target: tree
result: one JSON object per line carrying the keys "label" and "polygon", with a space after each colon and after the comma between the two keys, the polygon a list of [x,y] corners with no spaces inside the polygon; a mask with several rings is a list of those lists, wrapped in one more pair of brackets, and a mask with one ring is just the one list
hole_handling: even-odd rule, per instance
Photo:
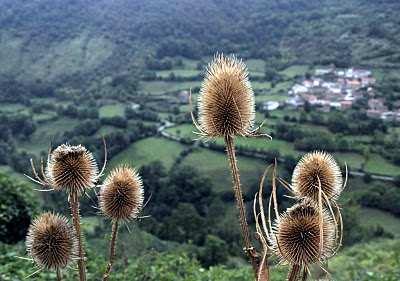
{"label": "tree", "polygon": [[227,243],[223,240],[216,236],[212,235],[207,235],[205,241],[204,246],[199,256],[199,259],[202,264],[207,267],[219,264],[222,264],[226,262],[228,255],[229,257],[228,247]]}
{"label": "tree", "polygon": [[38,202],[30,188],[30,187],[15,180],[9,177],[4,174],[0,174],[0,241],[5,243],[12,244],[24,239],[31,220],[38,210]]}
{"label": "tree", "polygon": [[175,210],[174,209],[169,217],[163,219],[163,227],[160,233],[160,237],[164,239],[176,241],[183,243],[187,242],[192,241],[196,244],[201,244],[204,240],[207,233],[207,229],[205,219],[201,217],[192,204],[186,203],[179,203]]}

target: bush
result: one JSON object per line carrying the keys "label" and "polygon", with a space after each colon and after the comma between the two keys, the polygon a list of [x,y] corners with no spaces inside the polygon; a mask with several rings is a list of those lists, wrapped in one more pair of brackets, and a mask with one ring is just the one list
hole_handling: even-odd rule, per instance
{"label": "bush", "polygon": [[28,228],[32,218],[35,214],[38,207],[38,203],[30,190],[30,187],[24,184],[18,182],[3,174],[0,174],[0,241],[5,243],[12,244],[24,239]]}

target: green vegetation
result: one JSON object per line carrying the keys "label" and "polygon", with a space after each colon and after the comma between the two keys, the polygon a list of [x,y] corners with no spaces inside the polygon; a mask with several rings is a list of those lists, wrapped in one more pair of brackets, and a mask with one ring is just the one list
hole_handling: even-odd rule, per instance
{"label": "green vegetation", "polygon": [[395,237],[400,237],[400,219],[388,212],[383,211],[371,208],[362,208],[361,213],[361,221],[367,226],[373,227],[378,225],[382,227],[386,232],[391,233]]}
{"label": "green vegetation", "polygon": [[142,91],[146,93],[158,95],[167,92],[172,92],[182,90],[188,90],[192,88],[200,86],[200,82],[195,81],[193,82],[176,82],[156,81],[144,81],[146,82],[142,82]]}
{"label": "green vegetation", "polygon": [[[220,152],[211,151],[207,149],[200,148],[195,150],[183,159],[182,164],[185,165],[192,166],[202,174],[206,175],[215,181],[216,191],[218,192],[231,190],[231,177],[228,169],[227,168],[228,163],[224,154]],[[239,157],[239,167],[244,185],[244,190],[248,190],[250,184],[254,184],[258,182],[260,176],[265,169],[265,162],[245,157]]]}
{"label": "green vegetation", "polygon": [[376,154],[372,154],[366,163],[365,167],[367,172],[379,174],[384,175],[396,176],[400,174],[399,166],[393,164],[386,160],[381,156]]}
{"label": "green vegetation", "polygon": [[99,110],[99,116],[102,117],[111,117],[120,116],[124,116],[125,107],[121,104],[109,104],[111,105],[106,105],[102,106]]}
{"label": "green vegetation", "polygon": [[118,164],[128,164],[138,168],[143,165],[148,164],[152,162],[157,160],[162,161],[165,166],[169,169],[173,164],[178,155],[184,150],[185,146],[178,143],[161,138],[151,137],[153,138],[144,139],[137,142],[131,145],[125,150],[115,156],[110,163],[108,167],[110,169]]}
{"label": "green vegetation", "polygon": [[[106,139],[109,161],[107,172],[121,162],[138,168],[145,176],[146,200],[152,195],[144,214],[149,216],[130,228],[132,233],[121,231],[121,256],[117,261],[114,280],[206,281],[246,280],[251,278],[251,271],[238,255],[240,236],[234,225],[237,214],[232,202],[231,179],[221,140],[204,143],[195,142],[187,97],[179,91],[192,89],[194,102],[197,98],[204,68],[215,52],[234,53],[246,62],[255,94],[257,123],[266,120],[263,130],[273,136],[272,142],[265,138],[238,138],[236,142],[246,204],[250,207],[262,172],[277,156],[281,175],[289,182],[294,163],[306,150],[323,149],[332,152],[341,164],[347,163],[351,171],[366,172],[364,176],[350,176],[342,213],[346,219],[345,246],[328,265],[334,280],[393,281],[400,279],[399,251],[400,213],[399,182],[373,180],[370,175],[400,176],[400,127],[397,123],[368,118],[365,113],[365,98],[348,111],[321,112],[307,107],[294,110],[287,106],[271,112],[263,110],[263,103],[269,101],[285,102],[288,89],[318,68],[333,64],[339,68],[354,66],[371,69],[377,79],[375,98],[385,98],[390,109],[400,98],[399,1],[330,0],[234,1],[127,1],[50,1],[19,1],[5,0],[0,2],[0,62],[0,173],[0,219],[12,221],[0,223],[2,242],[16,224],[24,225],[20,232],[10,234],[17,241],[23,240],[28,222],[39,206],[32,196],[32,183],[20,185],[24,173],[30,174],[29,159],[46,159],[48,149],[64,142],[81,143],[94,152],[99,163],[103,157],[102,136]],[[106,262],[100,258],[105,254],[109,227],[104,221],[90,217],[84,219],[83,226],[94,249],[89,254],[90,280],[98,280]],[[21,280],[34,271],[30,262],[14,258],[25,255],[24,244],[20,242],[15,245],[0,244],[0,280]],[[60,203],[67,199],[56,193],[39,195],[42,209],[69,213]],[[90,193],[92,199],[83,198],[83,216],[95,214],[96,196]],[[286,268],[279,266],[271,280],[284,280]],[[278,198],[283,209],[289,203],[284,190],[279,189]],[[174,140],[161,136],[160,126],[169,122],[174,126],[165,130]],[[45,272],[39,274],[39,280],[55,280],[54,274]],[[65,280],[72,280],[77,274],[70,270]],[[376,237],[393,237],[397,239],[376,240]]]}
{"label": "green vegetation", "polygon": [[297,76],[301,76],[305,75],[308,70],[310,69],[309,66],[305,65],[293,65],[289,67],[280,72],[280,74],[284,75],[289,78],[293,78]]}
{"label": "green vegetation", "polygon": [[77,120],[66,117],[67,118],[62,118],[57,120],[45,123],[38,128],[32,135],[28,141],[21,141],[19,148],[34,154],[38,155],[42,152],[47,152],[50,147],[52,141],[53,141],[64,132],[73,128],[80,122]]}
{"label": "green vegetation", "polygon": [[28,185],[23,184],[13,181],[14,180],[4,174],[0,173],[0,218],[0,242],[11,244],[13,244],[25,238],[26,233],[32,219],[38,209],[39,202],[33,195],[32,191]]}

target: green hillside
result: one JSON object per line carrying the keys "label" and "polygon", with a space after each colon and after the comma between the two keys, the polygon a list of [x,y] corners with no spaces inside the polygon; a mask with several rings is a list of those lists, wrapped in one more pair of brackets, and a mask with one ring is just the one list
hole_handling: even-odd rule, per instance
{"label": "green hillside", "polygon": [[[206,67],[215,53],[236,54],[247,65],[255,99],[255,127],[264,124],[260,131],[273,137],[236,137],[235,143],[248,221],[254,239],[255,220],[251,211],[261,176],[268,165],[277,161],[279,176],[290,183],[294,167],[302,155],[312,150],[324,150],[332,154],[344,172],[346,163],[349,173],[348,183],[339,201],[344,221],[344,246],[326,266],[335,281],[400,281],[400,235],[400,121],[373,117],[369,112],[375,103],[380,111],[400,112],[400,0],[220,0],[67,0],[36,0],[26,1],[0,0],[0,221],[17,218],[28,224],[38,211],[52,210],[69,216],[68,196],[60,192],[34,192],[37,202],[25,204],[35,188],[42,188],[28,180],[23,174],[33,175],[30,159],[39,167],[42,162],[45,167],[48,151],[63,143],[82,144],[92,152],[99,168],[107,157],[106,175],[121,163],[135,167],[143,178],[146,205],[138,220],[121,223],[115,267],[110,280],[156,281],[250,281],[253,273],[244,258],[232,187],[232,180],[223,139],[198,139],[190,112],[198,119],[198,99]],[[315,70],[329,68],[339,72],[351,68],[368,70],[374,83],[353,90],[354,101],[349,108],[310,104],[312,95],[324,95],[325,88],[317,89],[302,106],[290,105],[294,85],[320,79]],[[105,268],[111,224],[99,215],[98,186],[81,197],[81,210],[88,254],[88,280],[99,280]],[[0,277],[1,281],[21,281],[35,270],[30,261],[17,258],[26,256],[23,223],[0,224]],[[277,192],[280,213],[293,204],[292,194],[280,185]],[[285,280],[288,268],[271,257],[271,280]],[[36,280],[55,280],[55,274],[45,270],[37,275]],[[77,279],[77,271],[65,269],[65,280]],[[313,265],[311,280],[322,278],[322,271]],[[265,201],[272,191],[269,177],[265,185]],[[15,183],[19,188],[5,192],[1,185],[11,186]],[[323,78],[335,83],[340,78],[331,74]],[[271,104],[280,106],[269,110]]]}

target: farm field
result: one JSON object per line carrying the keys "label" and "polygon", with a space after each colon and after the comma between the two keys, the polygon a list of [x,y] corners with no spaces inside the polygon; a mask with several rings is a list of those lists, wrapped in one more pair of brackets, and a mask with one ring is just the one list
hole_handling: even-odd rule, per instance
{"label": "farm field", "polygon": [[310,67],[306,65],[294,65],[287,68],[282,71],[280,71],[280,74],[284,75],[289,78],[293,78],[297,76],[304,75],[305,75],[306,72],[310,70]]}
{"label": "farm field", "polygon": [[182,90],[189,90],[190,88],[199,87],[201,83],[200,81],[179,82],[161,81],[145,81],[141,82],[141,91],[150,94],[155,95],[159,95],[166,92],[170,92]]}
{"label": "farm field", "polygon": [[19,149],[38,155],[42,152],[47,152],[52,142],[56,137],[60,135],[66,131],[73,129],[80,122],[76,119],[72,119],[67,117],[63,117],[56,120],[47,122],[38,127],[37,129],[30,138],[30,140],[19,143]]}
{"label": "farm field", "polygon": [[[236,138],[236,145],[239,147],[254,149],[258,149],[262,151],[267,151],[274,150],[279,151],[281,155],[291,155],[295,157],[301,156],[304,152],[295,149],[292,143],[282,140],[277,139],[269,140],[265,138]],[[385,159],[377,155],[373,155],[371,160],[367,163],[366,167],[367,171],[371,173],[393,175],[397,175],[399,172],[397,166],[391,164]],[[346,163],[350,169],[356,170],[361,169],[365,159],[361,154],[353,153],[334,153],[334,155],[338,160],[342,164]],[[192,132],[196,129],[190,124],[185,124],[170,128],[166,130],[170,134],[184,138],[195,139],[196,135]],[[223,140],[217,140],[217,144],[223,145]],[[267,119],[267,123],[271,120]],[[307,124],[302,126],[308,126]]]}
{"label": "farm field", "polygon": [[156,75],[163,78],[171,77],[173,74],[173,76],[184,77],[184,78],[197,76],[201,74],[202,73],[198,70],[190,69],[174,69],[172,70],[166,70],[156,71]]}
{"label": "farm field", "polygon": [[122,104],[112,104],[108,105],[105,105],[101,107],[100,106],[99,113],[100,118],[105,117],[109,117],[124,116],[125,112],[124,114],[125,106]]}
{"label": "farm field", "polygon": [[160,161],[164,164],[167,169],[171,168],[175,160],[179,155],[185,148],[185,146],[179,143],[162,138],[152,137],[140,140],[130,145],[129,147],[112,158],[108,166],[109,170],[119,164],[128,164],[134,167],[140,168],[140,166],[148,164],[154,161]]}
{"label": "farm field", "polygon": [[377,154],[372,154],[370,158],[367,162],[365,166],[366,171],[372,173],[383,175],[396,176],[400,174],[400,167],[393,164],[388,161],[379,155]]}
{"label": "farm field", "polygon": [[[232,184],[228,161],[224,153],[210,150],[203,148],[197,148],[187,156],[186,156],[180,165],[188,165],[193,167],[199,171],[202,174],[206,175],[213,180],[217,192],[231,190]],[[267,164],[260,160],[250,159],[252,158],[238,156],[238,164],[243,184],[244,191],[248,190],[250,186],[258,183],[260,176],[266,168]]]}
{"label": "farm field", "polygon": [[367,208],[362,208],[361,211],[361,221],[367,226],[374,227],[378,225],[382,227],[388,232],[395,236],[396,238],[400,238],[400,218],[396,217],[393,215],[387,212],[382,211],[377,209]]}

